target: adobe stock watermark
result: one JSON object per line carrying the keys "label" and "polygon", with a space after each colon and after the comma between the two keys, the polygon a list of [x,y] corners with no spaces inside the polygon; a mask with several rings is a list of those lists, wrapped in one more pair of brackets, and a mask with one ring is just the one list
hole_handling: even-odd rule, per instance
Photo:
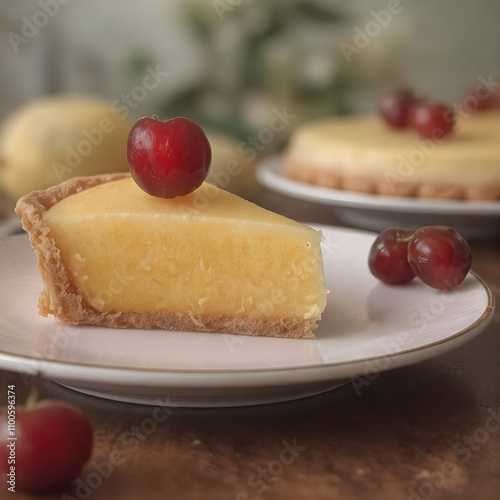
{"label": "adobe stock watermark", "polygon": [[212,4],[220,21],[224,21],[226,13],[232,13],[235,9],[237,7],[243,3],[243,0],[212,0]]}
{"label": "adobe stock watermark", "polygon": [[466,436],[464,435],[461,440],[456,442],[453,448],[454,453],[462,462],[466,462],[471,459],[473,452],[477,451],[490,439],[492,434],[500,432],[500,406],[495,410],[492,408],[488,408],[489,415],[485,420],[482,427],[476,428],[472,434]]}
{"label": "adobe stock watermark", "polygon": [[[42,345],[41,350],[35,347],[32,351],[34,373],[39,373],[43,375],[44,369],[51,360],[56,360],[61,352],[68,348],[72,340],[79,336],[83,330],[78,326],[58,324],[51,329]],[[132,284],[134,280],[134,276],[130,275],[125,275],[114,271],[108,281],[106,288],[100,290],[97,296],[103,305],[110,302],[114,295],[122,292],[124,288]],[[23,367],[19,365],[18,370],[25,385],[29,385],[31,375],[24,372]]]}
{"label": "adobe stock watermark", "polygon": [[169,77],[170,73],[161,70],[159,62],[154,69],[150,66],[145,67],[146,73],[142,78],[142,82],[131,89],[129,93],[124,92],[120,94],[120,96],[112,101],[111,106],[111,110],[118,115],[119,119],[126,120],[130,115],[132,110],[136,108],[138,104],[144,101],[149,94],[151,92],[157,89],[160,84]]}
{"label": "adobe stock watermark", "polygon": [[97,293],[96,298],[99,303],[99,307],[103,307],[108,304],[112,301],[114,296],[123,292],[125,288],[129,287],[135,282],[136,278],[136,274],[127,274],[121,273],[116,270],[113,270],[112,274],[108,281],[106,288],[101,290]]}
{"label": "adobe stock watermark", "polygon": [[[325,239],[322,243],[320,256],[315,252],[309,261],[303,261],[297,269],[293,269],[291,273],[287,276],[283,277],[282,288],[272,290],[268,297],[261,302],[256,307],[257,317],[271,316],[275,308],[286,302],[287,298],[287,290],[300,288],[302,285],[300,279],[300,274],[304,272],[306,273],[315,272],[318,268],[318,261],[326,262],[331,256],[335,254],[335,250],[340,246],[340,242],[329,239]],[[247,337],[243,335],[233,334],[223,334],[223,339],[229,352],[233,354],[239,346],[245,343]],[[317,305],[313,305],[308,313],[305,314],[304,319],[315,316],[320,312]]]}
{"label": "adobe stock watermark", "polygon": [[391,342],[383,342],[382,346],[385,356],[368,361],[364,364],[364,372],[362,376],[355,377],[351,377],[350,380],[357,395],[360,395],[363,387],[368,387],[380,376],[381,372],[389,369],[392,362],[392,356],[399,353],[412,337],[416,333],[422,333],[443,314],[445,313],[448,306],[456,301],[460,293],[460,289],[454,289],[450,290],[440,290],[438,295],[428,301],[428,303],[419,305],[418,308],[409,315],[408,322],[412,329],[399,333],[395,341]]}
{"label": "adobe stock watermark", "polygon": [[[355,26],[352,44],[344,41],[340,43],[340,48],[344,57],[349,64],[352,60],[353,54],[359,54],[365,48],[369,46],[372,42],[392,21],[393,17],[403,13],[404,7],[400,0],[389,0],[386,8],[378,11],[370,10],[371,19],[363,27]],[[410,2],[413,0],[406,0]]]}
{"label": "adobe stock watermark", "polygon": [[441,315],[445,313],[447,306],[454,303],[460,294],[460,290],[454,288],[450,290],[441,290],[438,296],[429,301],[426,305],[419,306],[417,310],[412,313],[409,318],[409,324],[415,329],[416,333],[423,333],[428,329],[429,325],[435,322]]}
{"label": "adobe stock watermark", "polygon": [[[431,138],[415,138],[414,143],[416,148],[406,155],[399,155],[397,158],[397,166],[395,171],[389,170],[384,173],[384,180],[390,191],[394,193],[398,187],[410,180],[416,170],[424,164],[434,153],[438,145],[450,140],[451,135],[445,135],[443,129],[439,127],[435,127],[432,132]],[[472,92],[465,97],[462,102],[453,104],[450,110],[444,117],[445,121],[449,122],[454,121],[454,129],[453,134],[463,126],[464,120],[466,120],[481,107],[481,103],[489,99],[499,91],[500,82],[495,80],[491,74],[486,77],[480,75],[477,83]]]}
{"label": "adobe stock watermark", "polygon": [[79,167],[85,157],[91,155],[95,148],[101,145],[106,135],[110,134],[116,130],[116,126],[110,118],[102,118],[95,128],[88,130],[84,128],[81,132],[81,139],[73,146],[68,144],[65,148],[66,154],[64,163],[57,161],[53,161],[52,168],[59,182],[61,182],[78,167]]}
{"label": "adobe stock watermark", "polygon": [[56,359],[60,351],[68,347],[72,339],[77,337],[83,330],[79,327],[60,324],[51,329],[48,339],[44,342],[41,349],[34,347],[32,350],[32,357],[31,372],[26,374],[25,365],[18,364],[15,370],[19,373],[24,384],[28,387],[32,377],[37,373],[43,376],[44,369],[50,361]]}
{"label": "adobe stock watermark", "polygon": [[[83,128],[80,138],[72,145],[68,144],[64,149],[66,154],[63,162],[57,161],[52,161],[52,168],[59,182],[61,182],[70,175],[78,168],[86,157],[90,156],[95,149],[102,145],[106,136],[113,133],[116,129],[116,125],[110,117],[103,117],[95,127],[89,130]],[[117,115],[120,120],[127,120],[131,114],[132,110],[136,108],[140,102],[144,101],[150,92],[158,88],[164,81],[169,76],[169,72],[162,71],[158,63],[155,68],[148,66],[140,84],[136,85],[128,93],[124,92],[117,98],[112,101],[110,107],[111,111]]]}
{"label": "adobe stock watermark", "polygon": [[282,441],[283,447],[276,460],[272,460],[264,468],[252,462],[251,466],[255,469],[255,473],[249,475],[247,481],[247,485],[255,491],[252,492],[241,492],[236,496],[236,500],[247,500],[251,498],[252,494],[259,495],[265,491],[274,483],[280,480],[285,470],[286,466],[291,464],[308,448],[297,444],[297,440],[294,438],[291,444],[286,440]]}
{"label": "adobe stock watermark", "polygon": [[[282,110],[275,108],[272,109],[272,115],[267,126],[262,128],[254,135],[248,136],[246,141],[242,141],[237,147],[237,152],[249,162],[251,162],[257,157],[258,153],[263,151],[267,146],[273,142],[277,134],[282,133],[291,122],[297,115],[288,112],[287,108],[285,105]],[[203,189],[196,190],[193,194],[192,206],[180,208],[188,213],[205,209],[220,193],[219,188],[223,189],[229,185],[232,177],[239,175],[242,171],[242,165],[236,160],[231,160],[226,163],[225,169],[211,175],[211,183],[207,183]]]}
{"label": "adobe stock watermark", "polygon": [[268,145],[274,141],[276,134],[282,133],[290,124],[292,120],[296,119],[297,115],[288,112],[285,105],[281,111],[275,108],[272,109],[272,114],[267,127],[263,127],[258,131],[256,135],[248,136],[247,139],[239,144],[237,150],[241,155],[246,157],[249,162],[255,160],[259,153],[265,150]]}
{"label": "adobe stock watermark", "polygon": [[483,426],[477,428],[469,435],[463,436],[462,439],[456,442],[453,447],[453,453],[458,457],[459,461],[446,460],[442,462],[441,467],[431,472],[427,470],[423,470],[418,474],[417,479],[421,479],[418,484],[408,487],[407,492],[409,493],[408,500],[427,500],[433,497],[437,490],[442,489],[446,489],[447,484],[453,476],[457,474],[460,462],[464,463],[471,459],[474,453],[480,450],[482,446],[490,440],[492,435],[500,432],[500,407],[495,410],[488,407],[488,416],[485,420]]}
{"label": "adobe stock watermark", "polygon": [[44,28],[49,22],[53,18],[59,13],[61,6],[68,4],[71,0],[38,0],[37,3],[40,7],[40,10],[36,11],[30,19],[24,15],[21,19],[23,23],[21,29],[21,34],[10,32],[6,35],[13,49],[15,54],[18,54],[21,46],[27,45],[30,41],[36,37],[40,30]]}
{"label": "adobe stock watermark", "polygon": [[75,480],[75,496],[68,494],[63,494],[60,500],[85,500],[91,497],[94,491],[100,487],[106,479],[111,476],[116,468],[122,466],[127,462],[127,458],[126,454],[135,452],[138,448],[154,434],[160,425],[167,421],[178,407],[171,405],[169,397],[162,399],[159,398],[155,400],[156,405],[151,412],[151,415],[142,419],[139,425],[133,425],[126,431],[121,434],[118,440],[109,454],[107,460],[99,461],[94,460],[87,465],[85,469],[85,474]]}
{"label": "adobe stock watermark", "polygon": [[406,344],[408,343],[411,337],[410,333],[407,330],[398,334],[395,340],[388,342],[384,341],[381,345],[385,355],[365,362],[362,375],[350,377],[350,381],[357,396],[361,395],[362,390],[364,387],[368,387],[380,376],[381,372],[389,369],[391,365],[393,356],[401,352]]}
{"label": "adobe stock watermark", "polygon": [[205,183],[203,189],[196,190],[193,194],[192,207],[186,209],[186,211],[200,211],[206,208],[220,193],[220,189],[225,189],[230,183],[232,178],[241,174],[243,170],[241,163],[236,160],[229,160],[226,164],[224,169],[209,174],[209,182]]}

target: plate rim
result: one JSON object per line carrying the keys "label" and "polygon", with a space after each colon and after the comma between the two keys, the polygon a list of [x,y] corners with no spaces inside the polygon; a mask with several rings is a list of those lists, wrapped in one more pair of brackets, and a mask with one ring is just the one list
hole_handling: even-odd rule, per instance
{"label": "plate rim", "polygon": [[396,209],[405,213],[418,214],[428,214],[474,216],[500,217],[500,201],[474,201],[452,200],[439,200],[410,197],[381,195],[343,190],[309,184],[285,177],[282,172],[282,156],[278,154],[265,157],[260,160],[256,168],[256,177],[262,185],[271,190],[290,197],[339,207],[357,209],[370,209],[388,212]]}
{"label": "plate rim", "polygon": [[[334,367],[362,363],[367,363],[381,359],[396,358],[406,354],[422,351],[438,345],[447,343],[474,332],[478,329],[486,327],[492,319],[495,308],[494,297],[490,289],[485,287],[489,299],[491,298],[482,314],[475,322],[449,337],[415,348],[406,349],[393,353],[387,353],[382,356],[378,356],[334,363],[325,363],[321,365],[306,365],[277,368],[261,368],[248,370],[228,369],[207,369],[203,370],[191,369],[156,369],[129,367],[118,367],[99,364],[77,363],[66,361],[59,361],[13,354],[0,350],[0,359],[12,358],[13,361],[21,359],[35,363],[43,363],[44,365],[77,367],[83,369],[95,369],[116,372],[120,371],[136,373],[152,373],[169,375],[178,374],[186,374],[199,375],[203,374],[218,375],[231,374],[248,375],[257,373],[284,372],[322,370]],[[472,272],[482,286],[484,284],[484,280]],[[301,339],[304,340],[314,342],[314,339]],[[477,331],[477,335],[483,330]]]}
{"label": "plate rim", "polygon": [[[392,353],[386,353],[381,356],[331,363],[270,368],[240,369],[168,369],[128,367],[120,367],[100,364],[78,363],[68,361],[54,360],[9,353],[0,348],[0,367],[6,368],[5,363],[21,363],[24,368],[43,364],[43,372],[59,372],[68,367],[89,373],[94,372],[113,374],[122,376],[125,374],[133,378],[138,372],[144,376],[164,378],[179,375],[191,377],[204,377],[212,379],[230,374],[242,377],[249,377],[258,378],[268,373],[287,375],[308,372],[327,372],[339,367],[363,365],[382,359],[393,360],[412,353],[421,352],[448,343],[454,343],[461,338],[465,340],[460,345],[473,338],[484,330],[492,319],[495,309],[495,298],[491,290],[483,279],[471,270],[470,273],[481,286],[487,297],[487,303],[479,318],[464,328],[443,339],[434,341],[416,348],[408,348]],[[375,233],[369,231],[318,224],[314,224],[313,227],[320,230],[330,230],[370,236]],[[16,235],[7,239],[25,239],[27,235]],[[314,339],[300,339],[305,342],[314,342]],[[94,380],[98,380],[99,375],[95,374]],[[415,364],[410,362],[401,365]],[[127,380],[129,384],[135,380]],[[379,372],[386,371],[380,368]],[[289,383],[295,383],[293,379]]]}

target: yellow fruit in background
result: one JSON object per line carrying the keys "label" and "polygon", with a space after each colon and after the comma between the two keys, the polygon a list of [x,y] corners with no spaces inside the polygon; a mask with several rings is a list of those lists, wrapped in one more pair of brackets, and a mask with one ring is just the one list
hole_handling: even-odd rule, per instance
{"label": "yellow fruit in background", "polygon": [[5,122],[0,133],[0,189],[10,198],[15,199],[34,190],[45,189],[72,177],[124,171],[128,171],[126,152],[127,137],[133,123],[123,119],[111,109],[111,103],[97,98],[66,95],[43,98],[29,102],[13,113]]}
{"label": "yellow fruit in background", "polygon": [[215,131],[207,130],[206,132],[212,148],[212,162],[207,180],[209,183],[249,200],[254,200],[261,188],[256,178],[255,171],[255,162],[247,155],[240,151],[239,143],[230,137]]}

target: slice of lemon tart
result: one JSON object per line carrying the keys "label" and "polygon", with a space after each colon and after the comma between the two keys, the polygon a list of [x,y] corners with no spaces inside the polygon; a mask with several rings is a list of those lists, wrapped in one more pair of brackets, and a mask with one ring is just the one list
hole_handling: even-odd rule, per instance
{"label": "slice of lemon tart", "polygon": [[327,302],[320,245],[322,237],[320,232],[264,209],[207,183],[188,195],[167,199],[150,196],[139,188],[128,174],[108,174],[91,177],[74,178],[47,190],[30,193],[18,201],[16,211],[21,217],[38,259],[38,263],[45,287],[38,302],[41,316],[53,315],[68,324],[86,324],[121,328],[162,329],[231,333],[279,337],[310,338]]}

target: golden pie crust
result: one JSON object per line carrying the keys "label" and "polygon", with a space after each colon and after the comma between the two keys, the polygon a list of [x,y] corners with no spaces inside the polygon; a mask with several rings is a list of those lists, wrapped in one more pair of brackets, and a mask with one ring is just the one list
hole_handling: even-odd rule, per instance
{"label": "golden pie crust", "polygon": [[289,178],[302,182],[318,186],[370,194],[393,196],[413,197],[433,199],[478,200],[488,201],[500,199],[500,185],[465,185],[446,183],[416,182],[407,181],[399,183],[390,184],[384,179],[380,177],[360,176],[352,175],[337,171],[334,166],[330,170],[322,168],[315,168],[303,163],[298,162],[290,157],[285,157],[284,168],[284,174]]}
{"label": "golden pie crust", "polygon": [[29,235],[31,244],[36,254],[39,268],[45,287],[41,294],[38,305],[41,316],[52,314],[65,323],[72,325],[82,324],[117,328],[160,329],[207,332],[220,332],[258,336],[297,338],[314,338],[312,331],[317,326],[315,321],[306,319],[253,317],[209,316],[195,315],[188,311],[175,313],[164,312],[144,313],[112,311],[106,312],[99,311],[89,304],[79,291],[69,270],[65,267],[55,240],[50,237],[50,230],[44,221],[43,214],[61,200],[71,195],[103,183],[111,182],[129,177],[128,173],[98,175],[90,177],[76,177],[43,191],[35,191],[21,198],[17,203],[15,211],[21,217],[24,228]]}

